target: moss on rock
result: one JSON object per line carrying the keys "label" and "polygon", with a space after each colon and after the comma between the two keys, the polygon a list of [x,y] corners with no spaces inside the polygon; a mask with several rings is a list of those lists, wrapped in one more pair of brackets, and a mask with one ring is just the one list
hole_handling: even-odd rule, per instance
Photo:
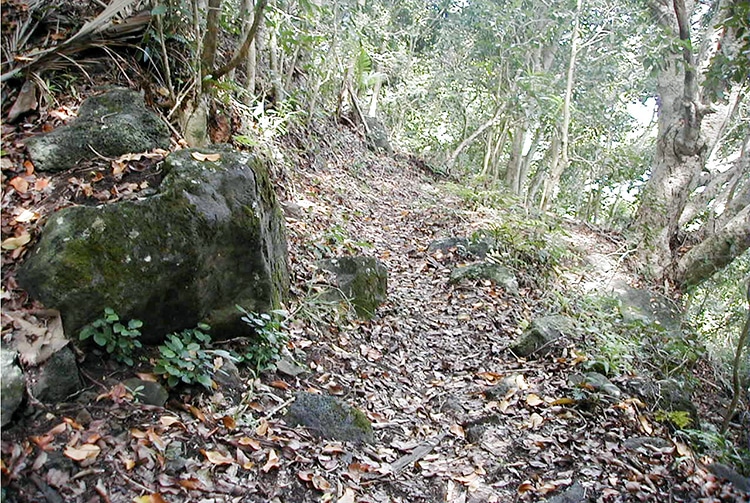
{"label": "moss on rock", "polygon": [[234,304],[240,304],[251,310],[264,311],[278,307],[288,291],[287,252],[283,223],[270,184],[257,183],[267,175],[266,159],[225,148],[211,150],[222,157],[216,162],[198,161],[192,155],[196,150],[184,150],[170,155],[165,162],[166,175],[157,195],[143,200],[122,202],[98,207],[71,207],[54,214],[45,227],[40,242],[19,272],[20,284],[42,302],[61,311],[67,334],[73,334],[100,315],[105,307],[113,307],[123,318],[143,320],[146,342],[158,342],[168,333],[192,327],[200,321],[209,321],[216,337],[232,336],[244,328]]}
{"label": "moss on rock", "polygon": [[315,435],[320,437],[345,441],[372,443],[374,438],[371,423],[364,413],[357,409],[349,406],[333,397],[301,392],[296,395],[295,399],[288,412],[286,418],[287,422],[294,426],[305,426]]}

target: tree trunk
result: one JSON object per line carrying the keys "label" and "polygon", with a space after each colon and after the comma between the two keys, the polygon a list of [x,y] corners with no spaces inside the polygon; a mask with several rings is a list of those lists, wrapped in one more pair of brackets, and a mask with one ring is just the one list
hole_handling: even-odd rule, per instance
{"label": "tree trunk", "polygon": [[[247,92],[244,102],[249,105],[255,98],[257,74],[257,55],[255,38],[254,36],[248,49],[247,58],[245,64],[245,75],[246,73],[245,88]],[[244,0],[243,9],[245,14],[243,34],[246,37],[254,21],[253,0]]]}
{"label": "tree trunk", "polygon": [[462,141],[459,145],[449,156],[446,162],[447,171],[450,172],[454,165],[458,157],[464,149],[468,147],[471,143],[485,131],[496,123],[500,115],[502,109],[497,107],[495,114],[488,120],[484,123],[473,133],[467,138]]}
{"label": "tree trunk", "polygon": [[[655,19],[667,33],[679,33],[683,48],[682,54],[671,51],[665,54],[664,65],[657,78],[657,88],[659,103],[657,146],[650,177],[641,195],[641,203],[636,215],[635,227],[639,233],[638,254],[646,274],[656,280],[669,279],[686,286],[691,281],[685,281],[687,263],[693,261],[684,257],[678,262],[680,219],[687,205],[689,193],[705,166],[708,151],[717,139],[719,127],[708,127],[710,134],[701,131],[703,118],[710,110],[699,98],[699,83],[695,68],[704,66],[702,61],[695,62],[692,53],[689,20],[694,1],[673,0],[671,4],[652,0],[651,6]],[[711,58],[716,51],[703,50],[700,58]],[[724,121],[712,116],[712,123],[719,125]],[[706,243],[706,249],[716,250],[713,245]],[[716,15],[724,16],[723,9],[719,8]],[[694,258],[700,251],[687,254]],[[716,265],[724,260],[717,256]]]}
{"label": "tree trunk", "polygon": [[523,148],[528,130],[525,121],[517,125],[512,136],[511,150],[506,170],[505,182],[509,189],[514,193],[519,194],[518,188],[521,182],[520,177],[520,173],[523,160]]}
{"label": "tree trunk", "polygon": [[574,84],[575,68],[578,52],[580,19],[582,8],[582,0],[577,0],[574,23],[571,38],[571,45],[569,61],[566,80],[566,90],[564,98],[562,124],[560,130],[560,146],[561,150],[559,160],[554,167],[550,169],[549,175],[545,183],[543,204],[542,209],[546,209],[556,197],[560,180],[563,173],[567,168],[569,164],[569,134],[572,96]]}
{"label": "tree trunk", "polygon": [[222,0],[208,0],[206,19],[206,30],[203,39],[201,58],[201,76],[205,77],[213,71],[215,64],[219,27],[219,20],[221,12],[221,6]]}

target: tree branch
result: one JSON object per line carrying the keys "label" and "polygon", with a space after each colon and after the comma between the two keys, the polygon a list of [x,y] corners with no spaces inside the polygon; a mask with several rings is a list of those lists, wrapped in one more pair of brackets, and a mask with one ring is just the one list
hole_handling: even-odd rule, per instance
{"label": "tree branch", "polygon": [[253,23],[249,31],[246,33],[245,38],[240,48],[235,54],[230,61],[220,68],[211,73],[214,79],[218,79],[229,72],[247,59],[247,54],[263,19],[264,10],[267,4],[267,0],[258,0],[254,13]]}

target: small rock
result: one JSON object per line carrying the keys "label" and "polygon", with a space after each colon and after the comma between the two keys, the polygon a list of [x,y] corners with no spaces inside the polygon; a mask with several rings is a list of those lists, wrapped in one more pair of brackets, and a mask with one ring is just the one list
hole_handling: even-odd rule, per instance
{"label": "small rock", "polygon": [[333,282],[336,289],[332,289],[330,293],[333,298],[340,298],[341,294],[351,301],[358,315],[366,319],[372,318],[378,306],[387,299],[387,271],[384,265],[378,260],[372,257],[358,256],[356,257],[343,257],[318,261],[317,266],[334,274]]}
{"label": "small rock", "polygon": [[169,393],[162,385],[156,382],[143,380],[136,378],[132,378],[123,382],[124,386],[130,391],[138,402],[148,405],[163,407],[169,398]]}
{"label": "small rock", "polygon": [[9,424],[15,411],[16,411],[22,402],[25,394],[25,380],[21,368],[15,363],[16,357],[16,352],[2,347],[0,350],[0,381],[1,385],[0,389],[1,403],[1,422],[0,426],[4,427]]}
{"label": "small rock", "polygon": [[712,472],[717,477],[721,479],[728,480],[738,490],[750,494],[750,478],[741,475],[731,467],[721,463],[713,463],[707,466],[708,470]]}
{"label": "small rock", "polygon": [[637,451],[646,451],[646,453],[652,454],[655,452],[671,452],[674,448],[674,444],[669,440],[658,437],[633,437],[624,440],[622,444],[626,449]]}
{"label": "small rock", "polygon": [[563,492],[554,496],[548,500],[548,503],[579,503],[586,500],[585,497],[585,489],[579,482],[575,482]]}
{"label": "small rock", "polygon": [[457,267],[451,272],[449,283],[453,284],[458,283],[465,279],[472,280],[484,279],[492,281],[497,285],[514,294],[518,293],[518,281],[514,274],[506,267],[492,262],[480,262],[478,263]]}
{"label": "small rock", "polygon": [[77,363],[73,351],[67,346],[55,353],[41,365],[28,371],[31,384],[30,391],[35,398],[44,403],[54,403],[66,400],[71,395],[81,390],[82,382],[79,376]]}
{"label": "small rock", "polygon": [[519,390],[518,381],[520,374],[514,374],[504,378],[497,384],[485,390],[484,393],[485,397],[489,400],[493,400],[497,401],[505,399],[508,394],[513,390]]}
{"label": "small rock", "polygon": [[306,426],[312,434],[320,437],[345,441],[373,443],[374,437],[371,423],[367,418],[364,413],[333,397],[302,392],[296,394],[295,400],[290,407],[285,419],[291,426]]}
{"label": "small rock", "polygon": [[511,351],[518,356],[525,357],[535,357],[542,356],[550,352],[552,343],[567,333],[571,333],[574,326],[573,320],[565,316],[559,315],[540,317],[533,321],[530,328],[525,332],[517,342],[510,347]]}
{"label": "small rock", "polygon": [[276,363],[276,367],[279,372],[286,375],[291,377],[295,377],[305,372],[306,370],[305,368],[297,364],[292,360],[287,357],[283,357],[278,361]]}
{"label": "small rock", "polygon": [[568,385],[575,387],[580,387],[604,394],[615,398],[619,398],[621,394],[620,389],[615,385],[605,376],[597,372],[590,372],[583,375],[577,374],[569,377]]}

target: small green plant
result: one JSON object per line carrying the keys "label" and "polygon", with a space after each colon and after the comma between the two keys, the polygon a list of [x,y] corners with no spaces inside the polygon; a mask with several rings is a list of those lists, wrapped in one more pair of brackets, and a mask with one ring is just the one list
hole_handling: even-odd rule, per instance
{"label": "small green plant", "polygon": [[673,411],[657,410],[655,413],[655,420],[662,423],[668,423],[679,429],[684,429],[691,425],[692,419],[689,412],[685,411]]}
{"label": "small green plant", "polygon": [[133,353],[136,348],[141,348],[142,344],[139,339],[141,335],[140,329],[143,325],[142,321],[136,319],[130,320],[124,325],[117,313],[111,308],[105,308],[103,317],[84,327],[79,334],[79,338],[82,342],[92,337],[96,344],[102,347],[115,359],[130,366],[134,365]]}
{"label": "small green plant", "polygon": [[208,333],[210,326],[200,323],[196,328],[184,330],[180,333],[173,333],[168,335],[164,344],[159,346],[159,356],[154,367],[154,373],[160,375],[166,379],[168,386],[175,387],[180,383],[191,384],[200,384],[210,391],[213,386],[214,358],[218,356],[229,359],[237,359],[227,351],[210,349],[211,338]]}
{"label": "small green plant", "polygon": [[287,342],[288,338],[287,334],[283,332],[285,328],[284,322],[288,316],[287,310],[273,310],[269,313],[259,313],[248,311],[240,306],[235,306],[243,315],[241,319],[253,330],[254,338],[248,351],[242,356],[242,360],[255,368],[256,372],[263,371],[280,358],[281,353]]}

